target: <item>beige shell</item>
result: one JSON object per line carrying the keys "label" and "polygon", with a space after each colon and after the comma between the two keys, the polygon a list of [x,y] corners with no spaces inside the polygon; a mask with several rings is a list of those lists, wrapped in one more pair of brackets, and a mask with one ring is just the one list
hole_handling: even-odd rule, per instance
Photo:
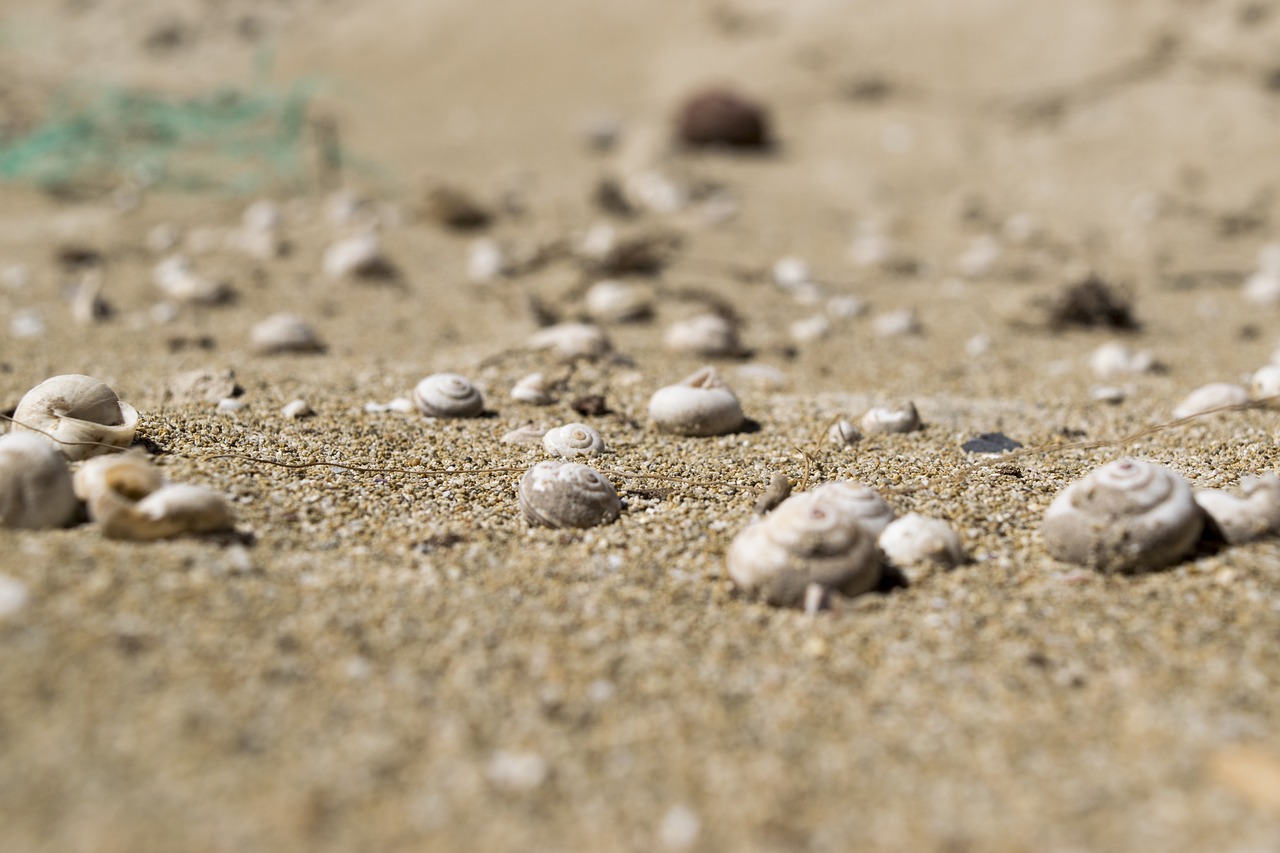
{"label": "beige shell", "polygon": [[1148,351],[1135,351],[1122,342],[1110,341],[1099,346],[1090,356],[1090,366],[1096,376],[1105,379],[1121,376],[1150,373],[1157,369],[1156,358]]}
{"label": "beige shell", "polygon": [[511,398],[517,401],[540,406],[551,405],[555,400],[551,386],[543,373],[538,372],[527,375],[515,383],[510,393]]}
{"label": "beige shell", "polygon": [[1280,396],[1280,364],[1267,364],[1252,374],[1249,386],[1249,397],[1254,400],[1260,400]]}
{"label": "beige shell", "polygon": [[678,383],[661,388],[652,395],[649,404],[649,417],[662,432],[691,436],[708,436],[725,434],[738,429],[746,419],[737,397],[712,367],[706,366]]}
{"label": "beige shell", "polygon": [[54,442],[61,453],[73,462],[127,447],[134,439],[139,415],[132,406],[121,401],[109,386],[92,377],[76,374],[51,377],[28,391],[20,401],[13,415],[15,432],[30,428]]}
{"label": "beige shell", "polygon": [[342,239],[332,244],[325,250],[322,260],[322,269],[327,277],[337,279],[344,278],[377,277],[385,275],[391,266],[383,251],[380,238],[376,233],[370,231]]}
{"label": "beige shell", "polygon": [[519,505],[527,521],[532,525],[541,525],[556,528],[584,528],[610,523],[618,517],[621,509],[620,499],[614,487],[604,475],[584,464],[552,460],[539,463],[531,467],[521,479],[518,490]]}
{"label": "beige shell", "polygon": [[824,501],[840,505],[842,509],[848,512],[874,536],[879,536],[882,532],[896,517],[895,512],[882,496],[869,486],[854,481],[840,480],[821,484],[812,491],[821,496]]}
{"label": "beige shell", "polygon": [[575,422],[551,429],[544,434],[542,441],[544,449],[551,455],[566,458],[597,456],[606,450],[605,444],[599,432],[587,424]]}
{"label": "beige shell", "polygon": [[1248,393],[1242,386],[1221,382],[1215,382],[1203,386],[1191,392],[1173,411],[1173,418],[1178,419],[1189,417],[1223,407],[1241,405],[1248,402]]}
{"label": "beige shell", "polygon": [[311,353],[323,351],[325,347],[312,327],[301,316],[291,313],[278,313],[265,318],[253,327],[250,334],[250,342],[253,350],[262,354],[271,354],[289,352]]}
{"label": "beige shell", "polygon": [[855,444],[862,439],[862,435],[852,422],[842,419],[831,426],[827,435],[829,442],[838,446],[846,446]]}
{"label": "beige shell", "polygon": [[585,297],[585,305],[587,313],[595,322],[608,323],[618,323],[631,322],[648,318],[653,312],[653,293],[648,287],[639,284],[609,279],[600,281],[592,285],[588,290]]}
{"label": "beige shell", "polygon": [[34,529],[64,527],[75,519],[79,504],[72,486],[72,476],[65,457],[46,441],[34,434],[21,433],[0,436],[0,527]]}
{"label": "beige shell", "polygon": [[875,407],[866,412],[861,420],[861,427],[868,434],[906,433],[921,429],[921,422],[914,403],[908,401],[902,404],[888,407]]}
{"label": "beige shell", "polygon": [[727,318],[715,313],[704,313],[670,324],[664,335],[664,342],[668,348],[675,351],[711,357],[738,355],[742,350],[736,325]]}
{"label": "beige shell", "polygon": [[435,417],[475,417],[483,411],[483,398],[479,390],[467,379],[459,374],[442,373],[429,376],[421,380],[415,387],[412,394],[413,403],[424,414]]}
{"label": "beige shell", "polygon": [[1063,490],[1046,510],[1041,529],[1048,552],[1057,559],[1087,566],[1109,573],[1125,573],[1161,568],[1182,559],[1192,550],[1203,526],[1203,516],[1192,495],[1191,488],[1183,478],[1163,466],[1143,460],[1123,459],[1101,466]]}
{"label": "beige shell", "polygon": [[90,518],[100,525],[103,535],[109,538],[144,541],[171,537],[189,533],[205,533],[231,529],[233,520],[230,506],[222,496],[208,489],[189,485],[168,483],[139,451],[121,455],[88,460],[81,467],[74,479],[76,493],[87,505]]}
{"label": "beige shell", "polygon": [[162,261],[153,269],[152,278],[158,289],[168,297],[179,302],[202,304],[216,304],[227,300],[231,295],[231,290],[225,282],[208,277],[196,271],[188,259],[181,256],[173,256]]}
{"label": "beige shell", "polygon": [[812,585],[824,591],[838,591],[850,596],[871,590],[879,580],[882,566],[874,535],[866,530],[847,506],[816,491],[792,495],[769,514],[754,522],[737,535],[731,544],[726,557],[728,573],[736,586],[749,595],[761,597],[775,606],[799,606],[805,603],[806,594]]}
{"label": "beige shell", "polygon": [[1241,481],[1240,490],[1244,497],[1238,497],[1222,490],[1195,490],[1194,499],[1207,515],[1210,522],[1230,545],[1241,544],[1280,533],[1280,475],[1269,473],[1261,477],[1248,477]]}
{"label": "beige shell", "polygon": [[553,350],[562,360],[571,361],[582,359],[595,360],[605,355],[612,350],[612,344],[604,332],[595,325],[582,323],[563,323],[542,329],[532,335],[528,341],[529,347],[535,350]]}
{"label": "beige shell", "polygon": [[933,564],[949,568],[957,566],[964,562],[964,551],[959,537],[947,522],[912,512],[891,522],[879,535],[878,543],[888,560],[900,567]]}

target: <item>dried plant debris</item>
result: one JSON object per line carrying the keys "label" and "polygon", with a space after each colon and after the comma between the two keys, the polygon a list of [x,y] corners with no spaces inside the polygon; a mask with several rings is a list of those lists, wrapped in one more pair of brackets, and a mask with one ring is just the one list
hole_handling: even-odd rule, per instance
{"label": "dried plant debris", "polygon": [[1125,331],[1136,331],[1141,327],[1133,312],[1132,300],[1129,293],[1092,274],[1081,281],[1063,288],[1055,299],[1048,304],[1047,324],[1056,331],[1071,327],[1106,328]]}

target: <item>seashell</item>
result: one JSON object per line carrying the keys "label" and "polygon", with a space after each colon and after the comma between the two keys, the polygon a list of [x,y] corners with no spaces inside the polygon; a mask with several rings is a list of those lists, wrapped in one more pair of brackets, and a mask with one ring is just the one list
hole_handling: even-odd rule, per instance
{"label": "seashell", "polygon": [[1248,393],[1251,399],[1256,400],[1266,399],[1280,395],[1280,365],[1274,364],[1267,364],[1254,373],[1250,380]]}
{"label": "seashell", "polygon": [[1148,351],[1135,351],[1119,341],[1111,341],[1101,345],[1090,355],[1090,366],[1096,376],[1103,379],[1124,375],[1140,374],[1153,372],[1157,367],[1156,358]]}
{"label": "seashell", "polygon": [[230,507],[222,496],[208,489],[189,485],[168,483],[140,451],[121,455],[92,459],[83,464],[74,479],[75,494],[87,504],[90,518],[101,526],[103,534],[109,538],[145,541],[171,537],[187,533],[204,533],[230,529],[233,521]]}
{"label": "seashell", "polygon": [[65,456],[37,434],[11,433],[0,437],[0,527],[32,529],[41,529],[67,526],[74,520],[79,504],[72,486],[72,478]]}
{"label": "seashell", "polygon": [[575,422],[551,429],[544,434],[542,441],[544,449],[551,455],[566,458],[593,456],[599,455],[606,450],[605,443],[597,430],[586,424]]}
{"label": "seashell", "polygon": [[831,426],[827,434],[829,442],[841,446],[853,445],[862,439],[862,435],[851,421],[841,419]]}
{"label": "seashell", "polygon": [[879,493],[870,487],[854,481],[841,480],[824,483],[816,487],[813,492],[822,496],[825,501],[837,504],[852,514],[862,526],[875,536],[879,536],[888,525],[895,520],[896,515],[892,508]]}
{"label": "seashell", "polygon": [[1280,302],[1280,273],[1274,270],[1259,270],[1248,277],[1243,286],[1243,295],[1246,300],[1258,305],[1274,305]]}
{"label": "seashell", "polygon": [[621,509],[621,502],[613,485],[595,469],[580,463],[552,460],[536,464],[527,471],[520,482],[518,492],[519,505],[527,521],[532,525],[541,525],[556,528],[584,528],[610,523],[618,517]]}
{"label": "seashell", "polygon": [[325,251],[322,258],[322,268],[326,276],[336,279],[347,278],[386,278],[392,275],[394,268],[384,253],[379,236],[375,233],[370,231],[342,239],[329,246]]}
{"label": "seashell", "polygon": [[291,401],[284,406],[281,413],[285,417],[291,419],[298,419],[313,416],[315,411],[307,400],[302,398],[298,398]]}
{"label": "seashell", "polygon": [[609,279],[597,282],[590,287],[585,296],[585,304],[588,315],[597,322],[606,323],[621,323],[645,319],[653,313],[653,295],[650,289],[642,285]]}
{"label": "seashell", "polygon": [[705,356],[733,356],[742,352],[736,325],[726,317],[713,313],[704,313],[670,324],[664,335],[664,343],[671,350]]}
{"label": "seashell", "polygon": [[1056,559],[1092,567],[1105,573],[1128,572],[1161,568],[1177,561],[1191,552],[1203,526],[1203,516],[1186,481],[1171,470],[1151,462],[1126,458],[1101,466],[1063,490],[1048,507],[1040,528],[1048,551]]}
{"label": "seashell", "polygon": [[908,401],[899,405],[887,407],[875,407],[866,412],[861,420],[861,426],[864,431],[871,434],[904,433],[912,432],[921,428],[921,422],[913,402]]}
{"label": "seashell", "polygon": [[206,304],[216,304],[226,301],[231,295],[231,290],[225,282],[213,279],[196,272],[189,260],[181,256],[174,256],[161,261],[153,270],[152,277],[155,285],[168,297],[183,303]]}
{"label": "seashell", "polygon": [[1221,490],[1195,490],[1194,499],[1208,517],[1210,523],[1216,527],[1228,544],[1241,544],[1280,533],[1280,475],[1269,473],[1261,477],[1248,477],[1241,481],[1242,498]]}
{"label": "seashell", "polygon": [[1089,388],[1089,398],[1097,402],[1115,405],[1122,403],[1127,397],[1127,391],[1123,388],[1112,386],[1100,385]]}
{"label": "seashell", "polygon": [[501,436],[500,442],[504,444],[529,445],[541,443],[545,430],[538,426],[531,424],[506,432]]}
{"label": "seashell", "polygon": [[1223,407],[1241,405],[1247,403],[1249,399],[1248,392],[1241,386],[1229,383],[1217,382],[1205,385],[1191,392],[1173,411],[1173,418],[1178,419],[1189,417]]}
{"label": "seashell", "polygon": [[613,348],[606,334],[595,325],[582,323],[562,323],[539,330],[529,338],[528,345],[535,350],[553,350],[562,360],[571,361],[582,359],[597,359],[605,355]]}
{"label": "seashell", "polygon": [[473,242],[468,249],[466,272],[468,279],[477,283],[483,283],[493,281],[509,273],[510,265],[506,254],[498,242],[490,238],[481,238]]}
{"label": "seashell", "polygon": [[822,314],[817,314],[792,322],[789,327],[789,333],[792,339],[798,343],[807,343],[824,338],[830,333],[831,325],[827,317]]}
{"label": "seashell", "polygon": [[551,387],[541,372],[527,375],[516,383],[513,387],[510,396],[515,400],[541,406],[552,404],[555,400]]}
{"label": "seashell", "polygon": [[51,377],[28,391],[20,401],[13,415],[13,431],[20,431],[29,428],[55,442],[58,450],[72,462],[125,448],[134,440],[139,415],[132,406],[121,401],[109,386],[92,377],[76,374]]}
{"label": "seashell", "polygon": [[313,329],[301,316],[289,313],[279,313],[270,316],[255,325],[251,331],[250,340],[252,349],[261,354],[271,354],[288,352],[305,353],[321,352],[326,348]]}
{"label": "seashell", "polygon": [[76,284],[70,298],[70,306],[72,318],[81,325],[89,325],[109,317],[113,312],[112,307],[102,298],[103,278],[99,268],[89,272]]}
{"label": "seashell", "polygon": [[483,398],[479,390],[467,379],[459,374],[441,373],[426,377],[417,384],[412,393],[413,402],[421,413],[435,417],[475,417],[483,411]]}
{"label": "seashell", "polygon": [[662,432],[691,436],[711,436],[732,432],[743,424],[745,417],[737,398],[712,367],[706,366],[678,383],[661,388],[652,395],[649,404],[649,417]]}
{"label": "seashell", "polygon": [[879,535],[878,544],[889,561],[900,567],[933,564],[948,568],[957,566],[964,562],[964,552],[959,537],[947,522],[912,512],[891,522]]}
{"label": "seashell", "polygon": [[882,337],[892,337],[918,334],[922,328],[917,314],[913,308],[891,311],[876,317],[873,324],[875,333]]}
{"label": "seashell", "polygon": [[772,271],[773,280],[779,287],[789,290],[799,287],[812,281],[812,274],[809,265],[801,258],[794,256],[789,256],[780,259],[773,264]]}
{"label": "seashell", "polygon": [[726,558],[728,573],[736,586],[749,595],[761,597],[774,606],[797,606],[803,603],[812,584],[824,591],[838,591],[850,596],[871,590],[879,580],[882,566],[874,535],[862,526],[853,510],[845,503],[815,490],[791,496],[769,514],[754,522],[738,534],[730,545]]}

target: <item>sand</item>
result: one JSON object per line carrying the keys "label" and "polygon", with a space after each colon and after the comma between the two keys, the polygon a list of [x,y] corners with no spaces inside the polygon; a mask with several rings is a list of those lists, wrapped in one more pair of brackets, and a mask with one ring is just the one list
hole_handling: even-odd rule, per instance
{"label": "sand", "polygon": [[[0,266],[23,265],[30,280],[0,285],[0,403],[5,411],[50,374],[84,372],[106,381],[142,413],[139,437],[170,479],[213,487],[234,501],[236,535],[155,543],[107,542],[94,527],[0,534],[0,848],[16,850],[1267,850],[1279,835],[1280,541],[1209,547],[1164,572],[1114,578],[1052,560],[1036,530],[1045,506],[1068,482],[1125,453],[1167,464],[1199,487],[1226,487],[1278,465],[1273,410],[1229,412],[1115,443],[1169,419],[1180,398],[1208,381],[1238,381],[1267,362],[1277,342],[1275,309],[1246,302],[1239,288],[1275,231],[1274,95],[1266,86],[1280,18],[1220,4],[919,3],[847,9],[833,4],[521,3],[409,3],[153,6],[106,1],[65,6],[20,1],[7,10],[5,121],[21,124],[62,81],[99,78],[184,93],[247,76],[254,53],[269,45],[280,82],[319,72],[329,80],[320,104],[371,171],[350,167],[344,181],[378,208],[396,281],[330,280],[320,272],[323,249],[351,227],[331,224],[320,189],[280,201],[290,253],[264,262],[221,247],[250,198],[154,191],[123,212],[109,195],[64,201],[16,184],[0,187]],[[895,507],[949,520],[971,559],[957,570],[912,571],[909,584],[842,601],[815,617],[744,600],[727,580],[723,555],[775,471],[803,486],[846,477],[877,487]],[[449,180],[500,212],[487,232],[519,255],[610,220],[624,233],[678,233],[682,242],[659,277],[654,319],[608,327],[615,354],[571,368],[522,344],[537,327],[532,302],[573,320],[592,276],[567,257],[516,277],[474,284],[464,272],[472,239],[415,215],[428,181]],[[515,504],[519,471],[545,457],[540,448],[501,443],[511,429],[576,420],[595,425],[614,452],[598,460],[626,501],[617,523],[585,531],[530,529]],[[663,328],[712,305],[740,316],[746,358],[713,360],[758,428],[712,439],[661,435],[644,421],[648,395],[707,361],[663,347]],[[683,93],[719,79],[769,104],[780,145],[769,154],[669,153],[669,118]],[[157,314],[147,232],[164,222],[213,249],[192,255],[197,268],[231,282],[235,301]],[[590,200],[598,178],[644,168],[731,196],[737,215],[714,222],[705,203],[613,221]],[[1044,304],[1091,269],[1132,298],[1141,331],[1047,328]],[[439,370],[467,374],[486,392],[486,417],[456,421],[366,410]],[[109,319],[74,322],[58,251],[72,245],[100,252]],[[832,421],[909,398],[927,426],[838,448],[823,439]],[[329,346],[320,354],[255,355],[249,329],[283,309],[303,314]],[[233,413],[166,394],[175,376],[194,369],[233,370],[245,405]],[[1161,373],[1101,380],[1089,370],[1089,354],[1116,337],[1159,358]],[[809,302],[771,283],[768,268],[786,254],[807,259],[824,297]],[[789,324],[823,313],[829,296],[859,296],[869,313],[831,319],[827,337],[795,342]],[[1040,451],[993,462],[960,450],[964,440],[996,430]],[[534,370],[563,381],[556,403],[543,409],[509,400],[510,386]],[[863,265],[850,255],[855,234],[879,235],[905,264]],[[620,148],[593,154],[581,128],[603,114],[621,122]],[[957,259],[980,236],[1000,238],[1000,259],[968,276]],[[875,318],[915,308],[919,334],[880,337]],[[178,47],[146,47],[146,34],[178,22]],[[1039,231],[1025,239],[1005,225],[1016,213],[1034,216]],[[602,394],[610,412],[584,417],[570,403]],[[222,455],[337,464],[291,469]],[[317,414],[295,421],[280,410],[301,396]],[[1121,386],[1122,403],[1095,402],[1097,384]],[[44,324],[34,337],[13,334],[18,316]]]}

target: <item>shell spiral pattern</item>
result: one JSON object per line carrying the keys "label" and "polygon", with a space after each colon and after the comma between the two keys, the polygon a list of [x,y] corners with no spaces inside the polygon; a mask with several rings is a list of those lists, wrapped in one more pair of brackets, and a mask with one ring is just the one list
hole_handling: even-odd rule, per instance
{"label": "shell spiral pattern", "polygon": [[1045,514],[1041,529],[1049,553],[1057,559],[1088,566],[1107,573],[1126,573],[1165,567],[1184,557],[1194,545],[1203,527],[1203,516],[1186,481],[1171,470],[1144,460],[1123,459],[1104,465],[1067,487],[1051,504]]}
{"label": "shell spiral pattern", "polygon": [[442,373],[429,376],[421,380],[413,390],[412,398],[417,408],[425,415],[436,417],[474,417],[482,412],[484,403],[481,393],[466,377],[451,373]]}
{"label": "shell spiral pattern", "polygon": [[34,434],[50,438],[62,454],[73,462],[127,447],[134,439],[139,415],[132,406],[121,401],[111,388],[95,378],[76,374],[54,376],[34,387],[23,396],[14,413],[14,432],[33,427]]}
{"label": "shell spiral pattern", "polygon": [[543,437],[542,442],[545,450],[551,455],[566,458],[593,456],[601,454],[605,449],[605,444],[599,432],[587,424],[575,422],[549,430]]}
{"label": "shell spiral pattern", "polygon": [[612,522],[620,515],[621,501],[614,487],[605,476],[585,464],[553,460],[539,463],[531,467],[521,479],[518,489],[519,506],[529,524],[558,528],[587,528]]}
{"label": "shell spiral pattern", "polygon": [[857,518],[860,524],[876,537],[896,518],[895,512],[880,494],[868,486],[852,481],[843,480],[821,484],[813,490],[815,494],[822,495],[824,499],[837,504]]}

